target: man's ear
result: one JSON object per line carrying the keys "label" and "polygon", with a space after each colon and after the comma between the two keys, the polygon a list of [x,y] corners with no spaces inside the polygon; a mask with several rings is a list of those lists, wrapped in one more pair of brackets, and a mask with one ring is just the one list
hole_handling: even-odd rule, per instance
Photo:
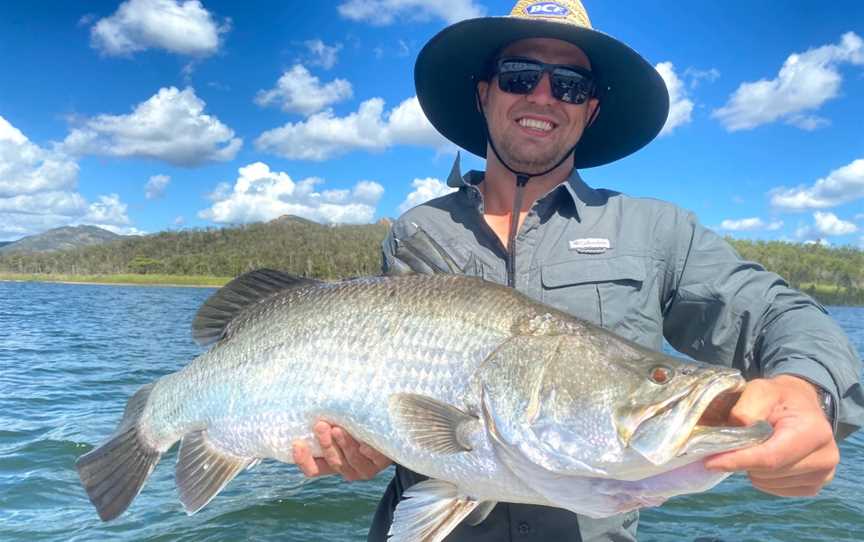
{"label": "man's ear", "polygon": [[480,103],[475,103],[475,107],[479,113],[487,108],[487,103],[489,86],[489,82],[481,80],[477,82],[475,99]]}

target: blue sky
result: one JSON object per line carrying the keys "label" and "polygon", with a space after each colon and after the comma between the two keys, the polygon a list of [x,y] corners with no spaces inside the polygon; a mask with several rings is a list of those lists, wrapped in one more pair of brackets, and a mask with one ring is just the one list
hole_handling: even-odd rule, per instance
{"label": "blue sky", "polygon": [[[81,2],[0,2],[0,240],[11,240],[63,225],[96,224],[125,234],[263,221],[289,212],[324,222],[362,223],[395,216],[409,206],[441,193],[456,150],[432,129],[418,108],[413,85],[413,64],[422,45],[443,27],[462,18],[508,13],[514,2],[485,0],[337,0],[321,2],[126,0]],[[678,3],[658,0],[584,0],[594,26],[626,42],[660,70],[670,89],[674,105],[663,134],[646,148],[614,164],[582,171],[588,184],[671,201],[696,212],[705,225],[735,237],[864,246],[864,1],[777,0]],[[463,169],[484,167],[480,159],[463,153]]]}

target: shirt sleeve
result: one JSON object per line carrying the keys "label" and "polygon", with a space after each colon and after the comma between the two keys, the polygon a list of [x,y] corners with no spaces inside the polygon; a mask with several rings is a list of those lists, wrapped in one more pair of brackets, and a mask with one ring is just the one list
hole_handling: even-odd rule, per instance
{"label": "shirt sleeve", "polygon": [[821,305],[808,296],[792,288],[779,276],[766,270],[758,264],[743,260],[730,245],[716,234],[700,225],[692,214],[682,212],[676,217],[672,235],[677,241],[669,263],[674,265],[674,280],[664,308],[664,335],[672,346],[695,359],[737,367],[748,379],[786,374],[798,376],[826,390],[833,397],[835,408],[834,431],[838,439],[844,438],[864,424],[864,394],[860,380],[861,362],[848,338]]}

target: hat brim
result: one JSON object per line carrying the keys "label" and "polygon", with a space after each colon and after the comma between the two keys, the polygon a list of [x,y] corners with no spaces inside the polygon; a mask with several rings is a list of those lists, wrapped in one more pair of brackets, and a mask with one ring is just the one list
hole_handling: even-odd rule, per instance
{"label": "hat brim", "polygon": [[665,83],[652,65],[625,44],[599,31],[545,19],[527,19],[512,17],[486,17],[462,21],[446,28],[433,37],[420,52],[415,67],[415,84],[418,100],[426,116],[438,131],[455,144],[481,157],[486,156],[487,142],[483,124],[485,120],[476,107],[475,86],[490,57],[511,42],[529,38],[552,38],[572,43],[582,49],[591,61],[592,70],[604,91],[599,113],[593,124],[584,133],[575,150],[575,167],[582,168],[597,166],[612,162],[636,151],[656,137],[666,121],[669,108],[669,97]]}

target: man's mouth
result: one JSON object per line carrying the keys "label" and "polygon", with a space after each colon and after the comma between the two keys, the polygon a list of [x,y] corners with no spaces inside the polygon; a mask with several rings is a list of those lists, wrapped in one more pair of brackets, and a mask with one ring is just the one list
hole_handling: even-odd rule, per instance
{"label": "man's mouth", "polygon": [[522,127],[536,132],[547,133],[552,131],[556,125],[548,120],[539,119],[530,117],[522,117],[517,119],[517,123]]}

